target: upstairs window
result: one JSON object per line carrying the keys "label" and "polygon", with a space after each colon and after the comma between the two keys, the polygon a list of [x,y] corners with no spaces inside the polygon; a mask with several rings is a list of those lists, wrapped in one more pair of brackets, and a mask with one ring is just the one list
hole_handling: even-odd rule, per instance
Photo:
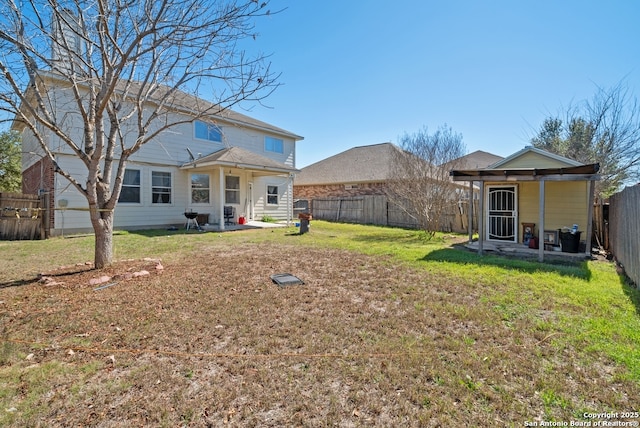
{"label": "upstairs window", "polygon": [[118,202],[123,203],[140,203],[140,195],[141,191],[140,170],[126,169],[124,174],[122,187]]}
{"label": "upstairs window", "polygon": [[191,174],[191,202],[195,204],[202,203],[210,203],[210,180],[208,174]]}
{"label": "upstairs window", "polygon": [[281,139],[270,137],[266,136],[268,137],[265,137],[265,151],[270,152],[280,153],[284,153],[284,147],[283,140]]}
{"label": "upstairs window", "polygon": [[222,142],[222,133],[219,127],[215,125],[211,124],[201,121],[196,120],[194,123],[195,133],[195,137],[198,139],[206,140],[214,142]]}
{"label": "upstairs window", "polygon": [[170,204],[172,201],[172,193],[171,174],[170,172],[152,171],[152,202],[155,204]]}
{"label": "upstairs window", "polygon": [[277,205],[278,203],[278,186],[274,186],[268,185],[267,188],[267,204],[272,205]]}

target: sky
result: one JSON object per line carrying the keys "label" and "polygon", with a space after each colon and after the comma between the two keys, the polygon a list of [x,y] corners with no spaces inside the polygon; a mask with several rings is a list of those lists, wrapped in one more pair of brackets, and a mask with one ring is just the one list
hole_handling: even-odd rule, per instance
{"label": "sky", "polygon": [[426,128],[430,133],[445,125],[462,135],[468,152],[481,150],[505,157],[525,147],[546,118],[594,96],[598,88],[608,89],[623,81],[636,99],[640,96],[640,2],[633,0],[514,0],[510,1],[416,0],[273,0],[268,6],[272,12],[285,9],[256,22],[257,37],[254,48],[270,55],[272,71],[279,73],[281,86],[260,105],[244,106],[241,112],[304,137],[296,147],[296,167],[301,168],[354,147],[389,142],[398,143],[400,137]]}

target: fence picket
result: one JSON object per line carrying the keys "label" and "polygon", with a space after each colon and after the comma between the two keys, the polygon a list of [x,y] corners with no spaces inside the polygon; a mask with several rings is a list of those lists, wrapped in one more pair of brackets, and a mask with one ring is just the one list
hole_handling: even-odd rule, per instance
{"label": "fence picket", "polygon": [[[364,195],[355,197],[335,198],[318,198],[311,201],[312,212],[315,219],[352,223],[369,224],[398,227],[415,228],[419,226],[417,220],[396,204],[390,202],[385,195]],[[442,231],[451,232],[451,231],[463,233],[467,232],[468,218],[468,202],[451,205],[450,211],[443,216]],[[475,216],[477,212],[477,204],[473,211]],[[474,225],[478,222],[474,219]]]}
{"label": "fence picket", "polygon": [[35,195],[2,192],[0,195],[0,240],[28,240],[41,239],[42,235],[44,215],[41,209],[41,200],[39,196]]}
{"label": "fence picket", "polygon": [[608,238],[611,251],[618,262],[622,265],[627,276],[636,284],[640,285],[640,259],[638,255],[640,251],[640,216],[637,214],[640,207],[640,184],[632,187],[628,187],[610,198],[609,217],[609,234]]}

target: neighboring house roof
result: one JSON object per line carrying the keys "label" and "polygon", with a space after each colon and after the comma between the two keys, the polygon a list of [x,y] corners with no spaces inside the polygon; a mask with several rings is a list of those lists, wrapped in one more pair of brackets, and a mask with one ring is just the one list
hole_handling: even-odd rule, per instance
{"label": "neighboring house roof", "polygon": [[355,147],[320,161],[301,169],[294,179],[294,185],[318,185],[348,183],[381,182],[388,180],[391,174],[391,164],[393,151],[400,149],[396,146],[389,142],[371,145]]}
{"label": "neighboring house roof", "polygon": [[229,147],[193,160],[181,166],[181,169],[189,169],[199,167],[219,166],[257,170],[262,170],[270,172],[293,173],[298,172],[299,170],[256,153],[244,149],[239,147]]}
{"label": "neighboring house roof", "polygon": [[478,150],[452,161],[456,163],[456,168],[463,169],[472,169],[485,168],[504,159],[503,157],[494,154],[479,150]]}

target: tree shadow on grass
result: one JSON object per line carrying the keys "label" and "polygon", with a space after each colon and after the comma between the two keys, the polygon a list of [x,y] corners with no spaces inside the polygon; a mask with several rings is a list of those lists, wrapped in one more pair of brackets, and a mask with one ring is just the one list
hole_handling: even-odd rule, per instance
{"label": "tree shadow on grass", "polygon": [[3,282],[0,283],[0,289],[8,288],[13,287],[18,287],[27,285],[32,284],[38,281],[38,277],[33,277],[35,278],[28,279],[24,279],[11,281]]}
{"label": "tree shadow on grass", "polygon": [[137,235],[149,238],[171,235],[186,235],[203,233],[195,229],[187,230],[183,228],[171,227],[172,228],[156,229],[142,229],[138,230],[118,231],[114,231],[114,236],[131,234],[132,235]]}
{"label": "tree shadow on grass", "polygon": [[488,254],[480,256],[474,251],[469,250],[462,245],[457,244],[451,247],[435,250],[429,253],[419,260],[426,261],[446,262],[464,265],[474,264],[480,266],[491,266],[528,273],[548,272],[583,279],[589,281],[592,275],[587,263],[583,261],[550,260],[542,263],[530,257],[524,257],[520,255],[500,255]]}
{"label": "tree shadow on grass", "polygon": [[[432,238],[428,238],[425,232],[419,231],[410,231],[397,227],[386,226],[380,228],[393,231],[399,231],[391,237],[388,232],[360,234],[350,239],[357,241],[374,244],[380,244],[389,243],[391,239],[395,244],[419,245],[426,247],[433,247],[438,248],[444,245],[449,245],[466,240],[466,236],[452,235],[437,236]],[[406,233],[401,232],[406,231]]]}

